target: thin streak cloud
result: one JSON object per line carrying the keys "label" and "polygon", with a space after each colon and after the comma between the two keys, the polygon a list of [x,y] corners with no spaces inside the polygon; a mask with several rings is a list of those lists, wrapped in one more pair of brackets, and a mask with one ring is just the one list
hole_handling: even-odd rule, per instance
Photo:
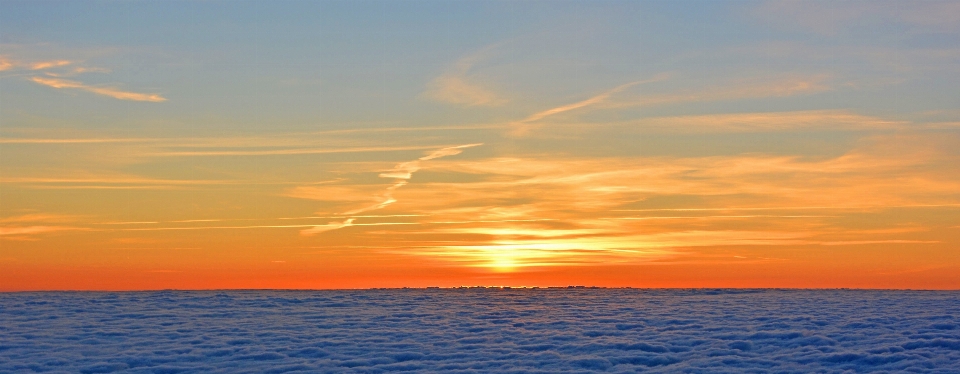
{"label": "thin streak cloud", "polygon": [[636,81],[618,86],[605,92],[582,101],[553,108],[532,114],[522,120],[511,123],[511,131],[508,133],[513,136],[521,136],[525,135],[535,127],[534,123],[551,116],[570,111],[596,105],[605,101],[614,95],[636,85],[660,81],[668,79],[670,75],[662,74],[648,80]]}
{"label": "thin streak cloud", "polygon": [[42,213],[31,213],[29,214],[25,214],[14,216],[0,218],[0,223],[21,223],[28,222],[35,223],[39,222],[48,223],[58,223],[78,221],[82,216]]}
{"label": "thin streak cloud", "polygon": [[657,216],[635,217],[622,217],[602,218],[600,219],[623,220],[648,220],[671,219],[714,219],[759,218],[824,218],[837,217],[835,216],[813,215],[718,215],[716,216]]}
{"label": "thin streak cloud", "polygon": [[55,60],[53,61],[43,61],[30,64],[29,67],[30,70],[42,70],[55,67],[60,67],[72,64],[74,62],[67,60]]}
{"label": "thin streak cloud", "polygon": [[35,76],[31,78],[32,81],[39,84],[59,89],[67,88],[72,89],[77,89],[122,100],[154,102],[163,102],[168,100],[158,94],[149,94],[123,91],[115,88],[105,87],[98,87],[86,85],[80,82],[53,78],[47,78]]}
{"label": "thin streak cloud", "polygon": [[901,129],[908,123],[904,121],[893,121],[870,116],[862,115],[843,110],[812,110],[808,111],[740,113],[646,118],[639,120],[635,124],[644,131],[655,130],[666,132],[685,133],[726,132],[762,132],[807,129],[832,130],[888,130]]}
{"label": "thin streak cloud", "polygon": [[151,224],[158,224],[161,222],[157,221],[132,221],[128,222],[96,222],[92,224],[99,225],[128,225]]}
{"label": "thin streak cloud", "polygon": [[332,222],[326,225],[320,225],[314,226],[308,229],[301,230],[299,235],[306,236],[310,236],[324,232],[328,231],[335,230],[346,227],[352,226],[355,219],[351,218],[339,223],[335,222]]}
{"label": "thin streak cloud", "polygon": [[626,97],[619,100],[611,100],[600,105],[605,109],[612,109],[639,106],[645,107],[685,103],[741,100],[808,95],[828,91],[833,88],[828,84],[829,76],[824,74],[804,76],[793,76],[771,79],[741,79],[715,87],[701,87],[693,91],[670,94],[646,94],[633,97]]}
{"label": "thin streak cloud", "polygon": [[[227,229],[246,229],[269,228],[310,228],[319,227],[316,225],[253,225],[249,226],[208,226],[186,227],[163,227],[141,228],[106,229],[106,231],[157,231],[180,230],[204,230]],[[416,223],[396,222],[366,223],[359,224],[353,223],[352,220],[348,220],[352,222],[347,224],[342,222],[338,228],[350,226],[383,226],[406,225],[416,225]],[[320,225],[320,227],[324,227],[328,225]]]}
{"label": "thin streak cloud", "polygon": [[816,244],[826,246],[853,245],[884,244],[932,244],[941,243],[940,241],[920,240],[863,240],[859,241],[836,241],[820,242]]}
{"label": "thin streak cloud", "polygon": [[367,147],[345,148],[315,148],[293,149],[263,150],[214,151],[178,151],[154,153],[149,155],[155,156],[172,157],[197,156],[251,156],[284,155],[319,154],[342,153],[379,152],[419,150],[436,148],[438,146],[403,146],[401,147]]}
{"label": "thin streak cloud", "polygon": [[76,227],[54,226],[19,226],[15,227],[0,227],[0,236],[34,235],[55,232],[66,231],[85,230],[85,229]]}
{"label": "thin streak cloud", "polygon": [[[334,219],[343,218],[340,216],[310,216],[306,217],[289,217],[267,218],[225,218],[203,219],[191,219],[163,221],[136,221],[114,222],[95,222],[91,224],[99,225],[128,225],[151,224],[184,223],[209,222],[251,221],[289,220],[329,219]],[[426,215],[412,214],[399,214],[395,215],[360,215],[350,216],[354,219],[359,218],[386,218],[409,217],[422,217]],[[7,222],[7,221],[0,219],[0,222]]]}
{"label": "thin streak cloud", "polygon": [[621,85],[601,94],[582,101],[553,108],[533,114],[518,122],[525,123],[534,122],[550,116],[569,111],[597,104],[606,100],[611,96],[626,89],[639,84],[650,81],[637,81]]}
{"label": "thin streak cloud", "polygon": [[328,130],[313,132],[313,134],[322,134],[324,135],[331,134],[373,133],[388,132],[407,132],[430,131],[435,131],[450,130],[454,131],[463,130],[471,130],[496,129],[506,127],[502,124],[479,124],[477,125],[443,126],[413,127],[398,127],[376,128],[343,129],[337,130]]}
{"label": "thin streak cloud", "polygon": [[156,141],[159,139],[133,138],[82,138],[68,139],[36,138],[0,138],[0,144],[73,144],[96,143],[131,143]]}
{"label": "thin streak cloud", "polygon": [[858,206],[854,205],[850,206],[794,206],[772,207],[734,207],[712,208],[668,208],[646,209],[616,209],[611,211],[626,212],[646,212],[669,211],[723,211],[752,210],[816,210],[823,209],[850,210],[869,209],[910,207],[908,208],[921,207],[960,207],[960,203],[956,204],[919,204],[897,205],[862,205]]}
{"label": "thin streak cloud", "polygon": [[385,192],[381,196],[379,202],[373,205],[343,213],[345,215],[351,215],[383,208],[397,201],[392,197],[395,190],[407,184],[413,173],[421,169],[420,162],[431,160],[447,156],[456,155],[461,153],[463,149],[482,145],[482,143],[476,143],[442,148],[418,159],[413,161],[401,163],[395,166],[393,170],[380,174],[379,177],[395,179],[394,184],[387,188]]}
{"label": "thin streak cloud", "polygon": [[69,184],[86,184],[89,186],[99,184],[106,185],[101,187],[111,187],[107,185],[144,185],[150,186],[161,185],[210,185],[233,184],[247,184],[243,181],[207,180],[188,180],[160,179],[133,177],[124,176],[106,177],[78,178],[50,178],[24,177],[4,178],[0,179],[0,183],[21,184],[64,184],[60,187],[76,187]]}

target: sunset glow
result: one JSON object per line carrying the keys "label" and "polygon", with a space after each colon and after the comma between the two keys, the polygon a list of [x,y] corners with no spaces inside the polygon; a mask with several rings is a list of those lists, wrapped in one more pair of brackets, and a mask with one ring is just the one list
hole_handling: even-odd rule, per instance
{"label": "sunset glow", "polygon": [[960,2],[557,2],[388,1],[234,2],[4,2],[0,14],[0,290],[444,287],[464,286],[755,287],[830,287],[960,289],[960,46]]}

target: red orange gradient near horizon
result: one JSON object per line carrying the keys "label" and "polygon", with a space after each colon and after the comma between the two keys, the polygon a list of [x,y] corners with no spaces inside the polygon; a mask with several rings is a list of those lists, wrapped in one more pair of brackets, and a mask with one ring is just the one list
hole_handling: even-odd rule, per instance
{"label": "red orange gradient near horizon", "polygon": [[[72,195],[115,199],[109,206],[137,203],[136,217],[172,217],[165,220],[102,221],[90,216],[32,213],[3,218],[4,258],[0,258],[0,289],[7,291],[59,289],[108,290],[254,288],[328,288],[494,286],[767,287],[960,288],[957,215],[960,205],[951,202],[960,187],[950,152],[937,151],[936,140],[925,139],[917,150],[902,138],[880,137],[846,154],[826,159],[755,155],[699,157],[617,157],[605,158],[457,157],[484,145],[453,146],[424,151],[425,155],[387,167],[380,162],[351,164],[356,175],[330,182],[264,188],[280,193],[259,203],[247,201],[246,217],[185,219],[180,211],[163,207],[173,201],[201,206],[240,201],[263,190],[122,188],[131,184],[108,180],[16,182],[28,191],[62,187]],[[323,209],[310,216],[262,217],[274,211],[303,206],[305,201]],[[363,183],[350,183],[362,173],[378,176]],[[894,157],[883,151],[900,147]],[[80,199],[69,204],[90,204]]]}

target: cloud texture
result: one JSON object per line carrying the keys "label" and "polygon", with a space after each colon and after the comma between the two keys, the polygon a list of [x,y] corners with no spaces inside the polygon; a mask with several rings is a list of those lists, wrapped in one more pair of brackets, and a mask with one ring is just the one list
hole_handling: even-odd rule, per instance
{"label": "cloud texture", "polygon": [[143,372],[369,372],[412,371],[461,373],[492,372],[554,373],[559,372],[818,372],[822,371],[951,372],[960,368],[960,303],[953,292],[711,289],[695,290],[565,289],[497,289],[391,290],[299,292],[279,291],[74,293],[12,293],[0,298],[0,324],[5,330],[0,352],[0,371]]}

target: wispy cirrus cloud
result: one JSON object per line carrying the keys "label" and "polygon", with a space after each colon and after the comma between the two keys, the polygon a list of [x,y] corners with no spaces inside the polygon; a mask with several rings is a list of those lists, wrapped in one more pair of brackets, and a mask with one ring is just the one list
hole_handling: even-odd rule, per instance
{"label": "wispy cirrus cloud", "polygon": [[0,178],[0,183],[38,189],[171,189],[192,186],[205,186],[239,184],[249,184],[249,181],[207,180],[161,179],[126,175],[97,175],[95,176],[61,177],[12,177]]}
{"label": "wispy cirrus cloud", "polygon": [[5,56],[0,56],[0,71],[20,71],[28,80],[41,85],[58,89],[72,89],[84,91],[120,100],[152,102],[163,102],[168,100],[159,94],[151,93],[142,93],[123,90],[116,87],[91,85],[75,80],[68,80],[62,78],[91,72],[102,73],[108,73],[108,69],[98,67],[82,66],[82,61],[62,59],[22,61]]}
{"label": "wispy cirrus cloud", "polygon": [[434,100],[468,106],[497,106],[505,104],[507,100],[501,97],[489,89],[470,81],[462,75],[446,74],[432,80],[424,95]]}
{"label": "wispy cirrus cloud", "polygon": [[[531,201],[545,202],[552,197],[563,198],[555,205],[604,209],[630,201],[640,201],[654,195],[687,195],[725,199],[729,196],[744,194],[784,202],[778,205],[815,206],[831,206],[838,203],[856,201],[861,205],[878,205],[922,203],[923,199],[913,200],[923,195],[939,194],[943,197],[930,203],[940,202],[950,195],[950,190],[960,186],[959,176],[916,172],[910,169],[923,164],[922,154],[896,158],[854,152],[836,158],[815,161],[789,156],[758,155],[681,158],[614,158],[606,160],[579,160],[555,161],[524,159],[499,159],[457,163],[453,167],[441,162],[436,170],[454,170],[467,173],[488,173],[502,176],[495,181],[466,184],[442,193],[463,192],[463,200],[479,194],[473,188],[488,188],[492,191],[501,191],[516,199],[522,191],[537,191],[538,196],[526,195]],[[825,195],[814,192],[825,189],[835,193]]]}
{"label": "wispy cirrus cloud", "polygon": [[[934,166],[956,162],[955,155],[910,144],[931,144],[927,141],[907,141],[901,136],[885,136],[842,156],[824,159],[768,155],[696,157],[653,157],[597,159],[507,158],[437,161],[433,171],[488,176],[479,181],[459,183],[426,183],[408,186],[404,193],[405,209],[431,216],[414,231],[389,231],[396,238],[409,238],[398,252],[476,266],[505,269],[539,266],[634,262],[682,255],[685,247],[890,245],[937,244],[943,241],[926,236],[924,227],[859,226],[848,221],[862,213],[902,209],[957,209],[960,189],[960,173],[946,173]],[[662,198],[677,201],[666,208],[629,208]],[[716,214],[720,210],[785,210],[761,214]],[[790,210],[828,209],[828,214],[794,213]]]}
{"label": "wispy cirrus cloud", "polygon": [[75,61],[63,60],[55,60],[51,61],[44,61],[36,62],[29,64],[29,70],[42,70],[56,67],[60,67],[73,64]]}
{"label": "wispy cirrus cloud", "polygon": [[33,226],[0,226],[0,236],[28,236],[56,232],[68,231],[85,230],[84,228],[61,226],[54,226],[37,225]]}
{"label": "wispy cirrus cloud", "polygon": [[630,82],[616,87],[600,94],[581,101],[552,108],[532,114],[521,120],[511,123],[510,128],[509,135],[514,136],[521,136],[525,135],[538,126],[536,123],[548,117],[562,113],[597,105],[606,101],[612,96],[627,89],[640,84],[655,82],[665,80],[669,78],[669,74],[662,74],[648,80]]}
{"label": "wispy cirrus cloud", "polygon": [[138,138],[0,138],[0,144],[74,144],[97,143],[132,143],[156,141],[156,139]]}
{"label": "wispy cirrus cloud", "polygon": [[14,63],[10,61],[10,60],[3,56],[0,56],[0,72],[12,69],[14,67]]}
{"label": "wispy cirrus cloud", "polygon": [[[354,204],[363,199],[376,199],[373,204],[360,209],[393,205],[397,211],[415,214],[407,224],[378,227],[377,231],[356,230],[357,240],[365,233],[377,236],[379,251],[417,256],[462,265],[502,271],[541,266],[640,263],[685,256],[690,248],[735,248],[766,246],[940,245],[943,241],[929,235],[932,229],[919,225],[903,226],[849,223],[852,218],[870,212],[888,212],[894,209],[956,209],[960,204],[960,174],[943,172],[938,166],[956,162],[956,155],[925,140],[912,140],[906,135],[879,136],[842,156],[815,159],[792,156],[754,154],[705,157],[615,157],[603,158],[505,157],[463,160],[442,158],[457,149],[440,149],[421,159],[432,159],[432,172],[469,175],[460,182],[406,183],[421,166],[415,163],[401,163],[379,175],[396,181],[386,195],[373,184],[323,186],[307,198]],[[346,226],[346,221],[313,226],[317,234]],[[391,195],[396,186],[404,186],[402,203]],[[658,207],[656,201],[674,201],[665,207]],[[646,209],[647,200],[655,204]]]}
{"label": "wispy cirrus cloud", "polygon": [[[328,231],[333,229],[351,226],[386,226],[409,225],[415,225],[415,223],[399,222],[353,223],[352,219],[350,222],[336,223],[332,223],[328,225],[310,225],[306,224],[294,225],[257,225],[235,226],[216,226],[162,227],[148,227],[126,228],[104,229],[98,229],[98,231],[185,231],[208,230],[232,230],[255,229],[276,229],[307,228],[303,231],[310,231],[317,227],[321,227],[316,232]],[[308,236],[313,234],[306,234]]]}
{"label": "wispy cirrus cloud", "polygon": [[152,154],[150,155],[169,157],[208,156],[257,156],[280,155],[320,154],[343,153],[383,152],[396,151],[418,150],[436,148],[436,146],[388,146],[382,147],[322,148],[271,149],[269,150],[256,150],[252,149],[234,150],[210,150],[188,151],[165,151]]}
{"label": "wispy cirrus cloud", "polygon": [[[960,174],[930,171],[957,161],[945,147],[935,147],[929,136],[885,135],[864,142],[859,148],[840,156],[814,159],[796,156],[755,154],[703,157],[619,157],[597,158],[505,157],[472,160],[435,160],[431,167],[434,172],[459,174],[471,182],[429,182],[404,186],[405,196],[412,201],[404,207],[418,209],[418,214],[450,213],[450,218],[493,219],[522,219],[559,218],[536,216],[546,207],[560,207],[578,212],[640,209],[627,206],[658,195],[671,196],[686,195],[713,206],[677,206],[648,209],[682,210],[741,209],[821,209],[887,207],[940,207],[958,203],[951,199],[960,188]],[[304,186],[288,190],[287,196],[329,201],[355,202],[375,196],[378,205],[388,199],[375,193],[376,185],[339,183],[334,185]],[[407,181],[420,167],[418,161],[397,164],[394,168],[380,172],[380,177],[395,179],[397,183]],[[438,150],[424,159],[433,159],[457,149]],[[827,194],[816,191],[832,191]]]}
{"label": "wispy cirrus cloud", "polygon": [[550,116],[569,111],[598,104],[603,102],[613,95],[626,89],[645,82],[646,81],[637,81],[621,85],[605,92],[582,101],[553,108],[543,111],[535,113],[518,122],[524,123],[535,122]]}
{"label": "wispy cirrus cloud", "polygon": [[9,58],[8,56],[0,55],[0,71],[14,70],[18,69],[23,70],[31,70],[36,71],[62,67],[70,65],[74,65],[78,62],[69,60],[45,60],[25,62]]}
{"label": "wispy cirrus cloud", "polygon": [[858,114],[843,110],[811,110],[807,111],[737,113],[645,118],[632,123],[644,131],[651,131],[679,133],[730,132],[759,132],[805,130],[889,130],[906,128],[910,123],[903,121],[888,120],[876,117]]}
{"label": "wispy cirrus cloud", "polygon": [[47,223],[54,223],[73,222],[80,218],[79,216],[58,214],[42,213],[28,213],[30,214],[25,214],[0,218],[0,223],[22,223],[27,222],[36,223],[40,222]]}
{"label": "wispy cirrus cloud", "polygon": [[703,134],[726,133],[771,133],[775,132],[848,131],[875,132],[945,130],[960,128],[960,123],[952,122],[916,122],[904,120],[890,119],[858,113],[850,110],[804,110],[802,111],[722,113],[715,114],[656,117],[647,117],[633,120],[610,122],[559,122],[550,124],[554,134],[579,134],[588,129],[616,129],[627,133],[636,132],[647,134]]}
{"label": "wispy cirrus cloud", "polygon": [[[330,140],[331,135],[363,135],[375,133],[389,133],[457,131],[504,129],[507,125],[499,123],[451,126],[374,127],[364,128],[351,128],[305,132],[284,133],[261,136],[234,137],[185,138],[169,137],[165,138],[95,137],[60,137],[50,136],[44,137],[0,138],[0,144],[72,144],[95,143],[156,143],[161,146],[170,147],[248,147],[288,147],[313,145]],[[422,146],[401,146],[338,148],[333,149],[346,149],[350,151],[362,151],[369,149],[376,151],[436,149],[440,145],[424,145]],[[232,152],[220,150],[203,153],[189,153],[193,151],[180,151],[180,153],[166,153],[161,155],[180,156],[231,155],[216,152]]]}
{"label": "wispy cirrus cloud", "polygon": [[158,94],[141,93],[125,91],[116,88],[108,87],[104,87],[90,86],[80,82],[68,80],[35,76],[30,79],[34,82],[43,85],[59,89],[77,89],[122,100],[154,102],[165,102],[167,99]]}
{"label": "wispy cirrus cloud", "polygon": [[418,159],[413,161],[401,163],[395,166],[392,170],[379,174],[380,178],[389,178],[395,180],[394,184],[386,188],[386,191],[379,197],[380,201],[373,205],[345,212],[342,214],[351,215],[374,210],[381,209],[395,202],[393,195],[395,190],[407,184],[412,175],[421,168],[421,162],[462,153],[463,149],[482,145],[482,143],[476,143],[457,146],[442,148]]}
{"label": "wispy cirrus cloud", "polygon": [[[394,183],[386,188],[384,192],[374,196],[375,204],[347,211],[341,214],[349,216],[365,212],[381,209],[397,201],[394,197],[394,193],[397,189],[406,185],[414,173],[421,169],[421,162],[459,154],[465,149],[482,145],[482,143],[477,143],[441,148],[415,160],[398,164],[392,169],[379,174],[379,177],[384,178],[394,179]],[[356,193],[354,189],[337,186],[307,188],[315,194],[308,195],[304,194],[304,188],[294,189],[289,196],[300,197],[314,196],[326,198],[332,189],[340,189],[344,194],[339,196],[353,196],[347,198],[353,200],[360,196],[365,200],[369,195]],[[334,222],[327,225],[320,225],[300,232],[307,236],[353,225],[353,219],[347,219],[341,223]]]}
{"label": "wispy cirrus cloud", "polygon": [[332,222],[326,225],[320,225],[314,226],[310,228],[304,229],[300,231],[300,235],[305,236],[310,236],[328,231],[335,230],[346,227],[352,226],[355,219],[351,218],[338,223],[339,222]]}
{"label": "wispy cirrus cloud", "polygon": [[611,109],[629,107],[648,107],[674,104],[771,98],[807,95],[828,91],[833,89],[830,76],[826,74],[816,74],[812,75],[790,75],[783,77],[742,78],[726,82],[715,86],[701,87],[684,92],[674,93],[647,93],[635,95],[605,102],[600,105],[603,109]]}
{"label": "wispy cirrus cloud", "polygon": [[0,236],[16,239],[27,239],[42,234],[67,231],[80,231],[87,230],[86,228],[70,226],[65,226],[77,222],[80,217],[73,215],[42,213],[31,213],[0,218]]}
{"label": "wispy cirrus cloud", "polygon": [[421,96],[437,101],[466,106],[499,106],[504,104],[508,101],[489,88],[476,81],[480,78],[470,73],[478,62],[488,57],[500,44],[494,44],[461,58],[445,73],[434,79],[427,85],[427,89]]}
{"label": "wispy cirrus cloud", "polygon": [[[523,136],[547,123],[550,117],[571,111],[602,110],[614,110],[624,108],[702,102],[780,97],[818,93],[832,89],[828,82],[829,76],[824,74],[760,79],[743,79],[715,87],[700,88],[686,93],[664,94],[636,94],[627,96],[619,94],[636,85],[658,82],[670,79],[672,74],[664,73],[647,80],[631,82],[581,101],[534,113],[521,120],[509,123],[509,136]],[[800,127],[811,128],[817,127],[827,129],[835,128],[844,129],[857,128],[862,129],[889,128],[905,122],[886,121],[841,111],[822,110],[770,113],[715,114],[711,115],[645,119],[638,120],[644,127],[670,131],[687,131],[701,129],[728,131],[770,131],[792,129]]]}

